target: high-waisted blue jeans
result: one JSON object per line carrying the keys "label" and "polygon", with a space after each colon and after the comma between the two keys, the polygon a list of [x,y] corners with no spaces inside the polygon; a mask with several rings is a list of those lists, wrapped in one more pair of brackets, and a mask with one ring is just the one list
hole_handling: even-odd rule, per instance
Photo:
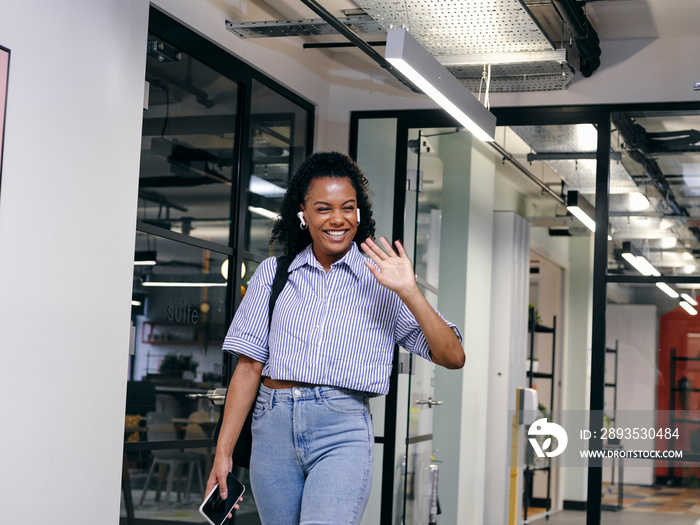
{"label": "high-waisted blue jeans", "polygon": [[355,525],[360,523],[370,492],[372,472],[374,437],[367,395],[348,390],[330,387],[271,389],[261,385],[253,416],[252,431],[253,437],[250,470],[251,487],[263,525]]}

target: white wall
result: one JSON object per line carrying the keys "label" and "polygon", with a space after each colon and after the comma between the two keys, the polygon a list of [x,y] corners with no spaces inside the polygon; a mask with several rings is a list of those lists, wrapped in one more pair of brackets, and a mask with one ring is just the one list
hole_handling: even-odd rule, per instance
{"label": "white wall", "polygon": [[693,91],[693,84],[698,81],[697,73],[700,69],[700,55],[688,51],[700,48],[700,35],[683,37],[646,39],[625,39],[601,41],[601,66],[590,78],[584,78],[578,71],[568,89],[560,91],[523,93],[498,93],[490,95],[492,106],[524,106],[656,102],[700,101],[700,92]]}
{"label": "white wall", "polygon": [[5,421],[0,438],[0,523],[16,523],[46,519],[56,523],[117,523],[119,512],[125,393],[145,60],[148,3],[138,0],[74,0],[67,9],[65,3],[46,0],[20,2],[0,1],[0,43],[12,51],[9,82],[0,209],[0,346],[3,362],[3,379],[0,383],[1,412]]}

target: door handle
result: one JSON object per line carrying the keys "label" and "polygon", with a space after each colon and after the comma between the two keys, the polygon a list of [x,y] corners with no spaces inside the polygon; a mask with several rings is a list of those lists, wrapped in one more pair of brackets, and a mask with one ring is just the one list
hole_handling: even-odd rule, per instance
{"label": "door handle", "polygon": [[206,394],[198,393],[194,394],[187,394],[186,398],[199,399],[203,398],[209,400],[212,404],[217,405],[223,405],[225,401],[227,389],[228,388],[222,387],[213,390],[209,390]]}
{"label": "door handle", "polygon": [[426,405],[426,404],[431,408],[434,406],[438,406],[443,404],[443,401],[439,400],[435,400],[431,397],[430,397],[426,400],[416,400],[416,404],[421,405]]}

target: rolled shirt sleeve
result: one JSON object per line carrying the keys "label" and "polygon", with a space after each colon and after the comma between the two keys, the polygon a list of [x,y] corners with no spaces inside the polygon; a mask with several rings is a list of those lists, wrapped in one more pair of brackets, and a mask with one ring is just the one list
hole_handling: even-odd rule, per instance
{"label": "rolled shirt sleeve", "polygon": [[[405,304],[401,303],[395,327],[395,340],[408,351],[418,355],[432,362],[430,354],[430,350],[424,334],[419,324],[416,319]],[[463,340],[461,332],[454,323],[448,321],[436,310],[438,314],[454,332],[461,344]]]}
{"label": "rolled shirt sleeve", "polygon": [[240,355],[245,355],[261,363],[266,363],[269,357],[268,342],[269,330],[268,325],[270,292],[277,266],[277,261],[274,256],[263,261],[252,276],[244,297],[235,314],[222,346],[225,351]]}

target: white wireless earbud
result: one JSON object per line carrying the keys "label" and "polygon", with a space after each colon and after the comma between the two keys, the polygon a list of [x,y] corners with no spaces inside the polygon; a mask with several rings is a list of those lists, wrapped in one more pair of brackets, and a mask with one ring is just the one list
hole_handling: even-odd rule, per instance
{"label": "white wireless earbud", "polygon": [[361,221],[360,220],[360,210],[361,209],[357,208],[357,223],[358,225]]}
{"label": "white wireless earbud", "polygon": [[304,214],[303,211],[299,211],[297,214],[298,219],[299,217],[300,223],[300,227],[302,230],[307,228],[307,224],[304,218]]}

